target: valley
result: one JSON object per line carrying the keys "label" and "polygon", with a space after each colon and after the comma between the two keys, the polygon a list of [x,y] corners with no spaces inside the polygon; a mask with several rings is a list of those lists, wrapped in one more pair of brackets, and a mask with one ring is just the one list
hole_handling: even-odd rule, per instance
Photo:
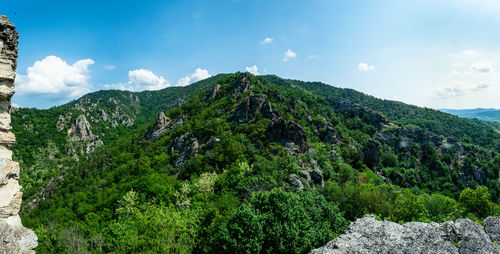
{"label": "valley", "polygon": [[[437,111],[379,99],[348,89],[341,89],[321,83],[282,79],[276,76],[255,76],[247,73],[217,75],[189,86],[137,93],[122,91],[98,91],[64,105],[45,110],[21,108],[13,112],[13,126],[18,142],[13,148],[15,158],[22,166],[20,181],[25,188],[21,213],[24,223],[36,231],[41,251],[58,252],[92,251],[103,252],[239,252],[272,249],[279,253],[304,253],[320,246],[342,233],[351,221],[368,214],[375,214],[380,218],[398,222],[421,221],[442,222],[466,217],[476,220],[497,214],[500,187],[498,183],[500,134],[489,126]],[[288,230],[279,229],[284,222]]]}

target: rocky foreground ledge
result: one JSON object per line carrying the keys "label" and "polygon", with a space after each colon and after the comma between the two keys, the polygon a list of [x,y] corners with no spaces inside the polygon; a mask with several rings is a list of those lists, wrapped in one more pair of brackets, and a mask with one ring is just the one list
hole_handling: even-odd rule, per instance
{"label": "rocky foreground ledge", "polygon": [[19,176],[19,163],[12,161],[12,152],[9,147],[15,143],[15,137],[11,129],[11,99],[15,92],[14,87],[14,82],[16,74],[18,46],[18,33],[13,25],[6,16],[0,15],[0,254],[19,253],[35,253],[31,250],[37,246],[37,238],[33,231],[24,227],[18,214],[22,200],[22,189],[18,182]]}
{"label": "rocky foreground ledge", "polygon": [[463,254],[500,253],[500,246],[495,243],[500,240],[500,217],[489,217],[484,220],[484,227],[468,219],[460,219],[454,222],[434,223],[408,222],[403,225],[388,221],[377,221],[374,215],[367,215],[351,223],[349,228],[344,234],[333,240],[323,247],[312,251],[311,254],[342,254],[346,253],[353,254],[384,253],[398,254],[409,253],[441,253],[445,254],[452,253]]}

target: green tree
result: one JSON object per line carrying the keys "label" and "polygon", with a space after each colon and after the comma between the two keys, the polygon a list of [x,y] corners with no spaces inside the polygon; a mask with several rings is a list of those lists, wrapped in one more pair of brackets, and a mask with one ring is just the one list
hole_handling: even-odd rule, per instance
{"label": "green tree", "polygon": [[260,192],[253,196],[248,204],[242,206],[231,218],[218,234],[217,240],[219,252],[230,253],[305,253],[324,244],[338,235],[346,228],[347,222],[336,206],[327,202],[322,196],[312,192],[306,192],[299,194],[290,193],[279,190],[274,190],[269,192]]}
{"label": "green tree", "polygon": [[394,205],[394,209],[392,217],[391,215],[392,220],[397,221],[407,222],[414,221],[426,221],[428,212],[426,209],[422,198],[412,193],[408,190],[404,190],[396,199]]}
{"label": "green tree", "polygon": [[488,188],[484,186],[479,186],[474,190],[467,188],[463,190],[460,194],[459,201],[466,210],[468,212],[473,214],[478,217],[483,218],[491,214],[493,210],[493,205],[490,200],[490,196],[488,192]]}

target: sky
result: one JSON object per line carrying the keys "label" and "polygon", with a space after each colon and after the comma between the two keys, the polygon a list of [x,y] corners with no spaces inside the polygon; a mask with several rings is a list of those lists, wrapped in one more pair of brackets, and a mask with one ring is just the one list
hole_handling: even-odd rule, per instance
{"label": "sky", "polygon": [[23,107],[49,108],[78,98],[86,93],[104,89],[120,89],[136,91],[160,89],[171,86],[184,86],[219,73],[246,71],[259,75],[274,74],[284,78],[323,82],[335,86],[355,89],[377,97],[432,108],[500,108],[500,4],[495,0],[407,0],[352,1],[316,0],[305,1],[293,0],[280,1],[268,0],[100,1],[47,1],[4,0],[0,14],[7,15],[20,32],[19,53],[14,104]]}

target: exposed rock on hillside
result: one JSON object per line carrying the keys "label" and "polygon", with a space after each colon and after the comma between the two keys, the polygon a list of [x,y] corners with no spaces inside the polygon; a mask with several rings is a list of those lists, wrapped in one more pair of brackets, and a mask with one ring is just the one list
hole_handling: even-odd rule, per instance
{"label": "exposed rock on hillside", "polygon": [[243,99],[243,100],[236,108],[233,112],[231,116],[232,120],[239,123],[243,123],[255,120],[257,114],[261,114],[266,118],[270,119],[274,119],[279,116],[278,112],[273,110],[271,106],[270,102],[260,95],[252,95],[251,97],[247,97]]}
{"label": "exposed rock on hillside", "polygon": [[208,93],[206,98],[206,102],[207,101],[211,99],[216,99],[218,97],[220,90],[223,87],[220,84],[216,84]]}
{"label": "exposed rock on hillside", "polygon": [[145,139],[150,140],[155,140],[162,136],[166,131],[167,129],[168,124],[170,124],[171,120],[170,118],[166,117],[164,113],[162,111],[158,116],[158,118],[155,124],[152,129],[149,130],[145,137]]}
{"label": "exposed rock on hillside", "polygon": [[304,129],[295,121],[293,120],[286,124],[283,118],[277,118],[271,122],[267,129],[266,134],[271,141],[280,142],[286,144],[292,142],[299,147],[299,152],[306,152],[309,148],[307,140],[307,136]]}
{"label": "exposed rock on hillside", "polygon": [[198,140],[192,133],[187,133],[178,137],[173,140],[171,148],[172,152],[176,151],[179,152],[179,156],[173,164],[173,166],[177,168],[185,166],[189,160],[191,156],[195,155],[198,151],[200,147]]}
{"label": "exposed rock on hillside", "polygon": [[250,89],[251,83],[250,85],[250,80],[247,73],[243,73],[238,76],[238,77],[233,90],[232,97],[233,98],[235,99],[241,94],[249,91]]}
{"label": "exposed rock on hillside", "polygon": [[80,115],[75,121],[70,128],[67,133],[73,136],[70,139],[70,141],[78,141],[91,140],[95,138],[95,135],[92,133],[90,124],[89,123],[84,115]]}
{"label": "exposed rock on hillside", "polygon": [[348,114],[353,117],[359,117],[367,122],[376,126],[380,126],[384,124],[388,123],[386,118],[380,114],[362,106],[343,98],[338,98],[331,101],[334,111],[349,113]]}
{"label": "exposed rock on hillside", "polygon": [[11,117],[11,98],[14,93],[14,82],[16,73],[17,57],[18,33],[13,25],[6,16],[0,16],[0,104],[0,253],[35,253],[30,250],[37,246],[37,238],[33,231],[23,227],[18,213],[20,209],[22,196],[21,187],[18,182],[19,176],[19,163],[12,161],[12,153],[9,148],[15,141],[15,135],[10,131]]}
{"label": "exposed rock on hillside", "polygon": [[101,116],[102,120],[107,122],[109,119],[109,117],[107,113],[102,109],[98,109],[98,111],[97,111],[100,116]]}
{"label": "exposed rock on hillside", "polygon": [[103,144],[102,140],[98,139],[97,135],[94,135],[91,130],[91,126],[84,115],[80,115],[75,121],[72,125],[70,129],[68,129],[68,133],[70,136],[68,141],[91,141],[87,143],[86,142],[86,146],[84,150],[86,153],[90,153]]}
{"label": "exposed rock on hillside", "polygon": [[[384,125],[381,130],[376,132],[372,138],[382,146],[389,147],[393,150],[408,151],[412,146],[420,150],[424,145],[429,145],[439,153],[452,155],[458,158],[457,162],[453,162],[449,163],[450,169],[457,170],[457,174],[463,182],[470,181],[475,181],[482,185],[486,184],[487,179],[486,174],[482,168],[475,164],[468,164],[465,159],[469,155],[477,158],[485,158],[490,161],[493,158],[491,153],[486,150],[476,146],[470,145],[465,145],[452,138],[446,139],[442,137],[412,126],[402,127],[390,123]],[[371,168],[369,164],[371,161],[365,159],[370,158],[371,151],[376,152],[376,149],[369,149],[370,143],[364,149],[365,163]],[[375,161],[373,161],[372,166],[376,166]]]}
{"label": "exposed rock on hillside", "polygon": [[468,219],[460,219],[455,222],[435,223],[431,223],[409,222],[402,225],[397,223],[386,221],[377,221],[373,215],[366,215],[352,223],[346,232],[323,247],[312,251],[313,254],[327,254],[382,253],[459,253],[463,254],[482,253],[500,253],[500,246],[491,241],[498,237],[499,217],[490,217],[485,220],[485,229],[478,224]]}

